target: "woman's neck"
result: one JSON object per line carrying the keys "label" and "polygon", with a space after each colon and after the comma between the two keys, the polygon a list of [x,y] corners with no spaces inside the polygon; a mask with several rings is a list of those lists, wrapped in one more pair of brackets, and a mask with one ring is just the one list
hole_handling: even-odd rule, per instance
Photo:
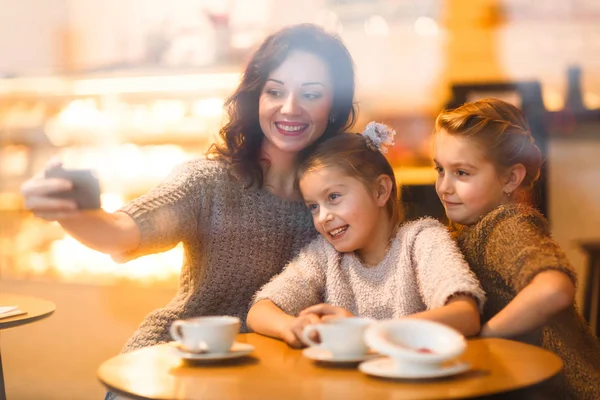
{"label": "woman's neck", "polygon": [[289,200],[301,200],[301,194],[296,188],[295,183],[296,161],[297,153],[282,152],[265,139],[261,148],[260,157],[264,178],[263,182],[265,188],[278,197]]}

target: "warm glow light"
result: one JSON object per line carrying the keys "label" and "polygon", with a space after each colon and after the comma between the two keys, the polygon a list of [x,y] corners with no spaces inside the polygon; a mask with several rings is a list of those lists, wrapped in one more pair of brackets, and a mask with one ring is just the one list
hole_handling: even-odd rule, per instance
{"label": "warm glow light", "polygon": [[129,118],[129,122],[133,128],[141,129],[145,128],[148,124],[150,120],[150,112],[149,108],[145,105],[135,105],[131,107],[131,112]]}
{"label": "warm glow light", "polygon": [[60,111],[56,117],[48,119],[44,126],[44,131],[52,144],[59,146],[69,144],[73,140],[81,140],[81,135],[86,135],[85,140],[91,143],[97,143],[101,142],[106,143],[112,141],[118,122],[114,114],[109,113],[99,109],[98,105],[95,99],[86,98],[74,100],[68,103],[66,107]]}
{"label": "warm glow light", "polygon": [[102,209],[110,213],[114,212],[118,210],[123,206],[124,202],[123,196],[117,193],[101,193],[101,199]]}
{"label": "warm glow light", "polygon": [[9,106],[4,106],[0,115],[0,124],[5,128],[36,128],[43,125],[47,111],[47,104],[41,101],[38,101],[33,105],[17,102]]}
{"label": "warm glow light", "polygon": [[75,78],[53,77],[22,78],[0,79],[0,94],[7,95],[21,93],[27,93],[43,95],[67,95],[84,96],[108,94],[133,93],[167,92],[223,91],[228,93],[236,88],[239,82],[241,75],[237,72],[229,73],[194,74],[186,75],[152,76],[134,77],[96,78],[79,79]]}
{"label": "warm glow light", "polygon": [[185,117],[186,107],[184,102],[180,100],[158,100],[152,105],[151,112],[151,119],[157,124],[175,124]]}
{"label": "warm glow light", "polygon": [[364,29],[367,36],[376,37],[384,37],[389,35],[389,26],[387,22],[383,17],[378,15],[374,15],[369,18],[365,23]]}
{"label": "warm glow light", "polygon": [[316,20],[316,24],[322,26],[325,30],[339,34],[343,33],[343,26],[337,14],[329,10],[325,10],[320,11],[317,15]]}
{"label": "warm glow light", "polygon": [[[15,263],[19,276],[38,276],[44,278],[51,277],[62,282],[70,282],[104,284],[113,284],[119,281],[129,281],[144,285],[160,285],[172,287],[177,283],[183,259],[183,248],[181,244],[169,251],[136,259],[124,264],[117,264],[109,256],[90,249],[63,232],[56,224],[43,224],[34,218],[27,219],[14,241],[18,254],[23,254]],[[101,148],[84,152],[75,148],[68,148],[60,152],[60,157],[68,168],[92,168],[101,179],[103,190],[101,197],[102,207],[106,212],[114,212],[125,204],[125,196],[120,192],[127,187],[127,193],[141,193],[158,184],[179,164],[198,155],[189,154],[179,145],[137,146],[130,144],[111,149],[110,163]],[[126,174],[132,171],[136,173],[130,175]],[[3,243],[0,239],[0,248]]]}
{"label": "warm glow light", "polygon": [[231,47],[239,49],[247,49],[252,47],[257,41],[256,35],[252,32],[242,32],[233,34],[231,38]]}
{"label": "warm glow light", "polygon": [[69,103],[67,107],[62,110],[58,116],[57,121],[58,123],[66,128],[88,127],[92,126],[97,128],[102,127],[108,127],[113,124],[110,117],[98,109],[97,102],[93,99],[78,99]]}
{"label": "warm glow light", "polygon": [[[20,95],[61,96],[47,109],[43,103],[17,103],[0,116],[1,126],[39,127],[54,145],[63,146],[57,151],[66,168],[94,170],[100,180],[102,208],[108,212],[116,212],[130,199],[136,197],[157,185],[180,164],[192,158],[198,158],[214,140],[225,117],[222,96],[234,90],[241,76],[236,73],[226,73],[141,77],[122,77],[81,79],[64,77],[56,78],[28,78],[0,79],[0,96]],[[121,280],[145,284],[173,285],[178,279],[184,255],[181,243],[169,251],[136,259],[124,264],[115,263],[109,256],[90,249],[68,235],[56,224],[46,224],[32,218],[26,220],[15,237],[0,240],[0,250],[10,245],[16,249],[10,273],[19,278],[37,277],[65,282],[112,284]],[[8,154],[0,153],[0,168],[16,176],[21,176],[31,155],[6,146]],[[14,201],[3,192],[0,204],[11,204],[12,210],[22,206],[22,196],[15,195]],[[148,96],[136,96],[136,101],[130,102],[119,94],[159,92]]]}
{"label": "warm glow light", "polygon": [[397,181],[399,185],[421,185],[425,183],[430,184],[435,184],[438,174],[436,170],[432,167],[430,168],[414,168],[408,167],[394,168],[394,173]]}
{"label": "warm glow light", "polygon": [[93,79],[86,79],[74,81],[73,90],[75,95],[107,94],[124,93],[163,92],[184,92],[224,90],[229,91],[235,89],[240,79],[240,73],[217,73],[213,74],[142,77],[111,78]]}
{"label": "warm glow light", "polygon": [[[100,181],[103,191],[110,195],[107,200],[109,208],[111,204],[122,203],[122,199],[117,199],[110,193],[116,193],[124,189],[134,189],[133,185],[140,185],[147,188],[152,187],[159,183],[178,165],[199,155],[188,152],[180,145],[156,145],[138,146],[131,143],[118,146],[111,147],[109,155],[104,148],[88,149],[84,152],[76,148],[67,148],[62,150],[59,155],[67,168],[83,168],[95,170]],[[111,162],[106,162],[109,156]],[[103,185],[112,185],[107,188]]]}
{"label": "warm glow light", "polygon": [[38,77],[36,78],[22,78],[4,79],[0,80],[0,93],[8,95],[16,93],[26,93],[41,94],[58,95],[70,92],[70,82],[67,80],[60,77]]}
{"label": "warm glow light", "polygon": [[7,176],[21,176],[28,173],[29,160],[30,154],[30,149],[22,145],[4,145],[0,150],[0,171]]}
{"label": "warm glow light", "polygon": [[595,93],[587,92],[583,95],[583,100],[586,107],[590,109],[596,109],[600,108],[600,95]]}
{"label": "warm glow light", "polygon": [[429,17],[419,17],[415,22],[414,26],[415,30],[419,35],[424,36],[429,36],[431,37],[439,35],[439,29],[438,25],[436,21]]}
{"label": "warm glow light", "polygon": [[193,104],[191,113],[196,116],[203,117],[217,117],[222,115],[224,111],[223,108],[223,99],[221,98],[213,97],[195,101]]}
{"label": "warm glow light", "polygon": [[161,146],[149,146],[144,149],[143,158],[143,162],[144,168],[143,175],[148,179],[159,182],[166,178],[173,169],[184,162],[197,156],[186,153],[182,147],[177,145],[163,145]]}
{"label": "warm glow light", "polygon": [[149,284],[176,279],[179,275],[183,259],[183,247],[181,243],[173,249],[163,253],[142,257],[124,264],[117,264],[107,255],[90,249],[67,235],[64,239],[58,240],[52,243],[50,251],[52,265],[59,271],[61,278],[67,281],[79,281],[93,276],[96,282],[105,281],[109,282],[119,278],[132,280],[144,284]]}
{"label": "warm glow light", "polygon": [[556,91],[551,89],[546,89],[548,90],[543,90],[543,101],[545,106],[548,111],[558,111],[562,110],[564,106],[564,102],[563,97],[560,93]]}

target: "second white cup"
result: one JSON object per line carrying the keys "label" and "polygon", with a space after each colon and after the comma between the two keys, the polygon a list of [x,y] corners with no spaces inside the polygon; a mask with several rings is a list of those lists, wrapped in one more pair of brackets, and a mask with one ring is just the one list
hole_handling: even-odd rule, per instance
{"label": "second white cup", "polygon": [[[375,321],[367,318],[352,317],[335,319],[324,323],[306,326],[303,331],[304,341],[312,346],[320,347],[330,351],[334,357],[359,357],[367,353],[369,349],[364,340],[364,333],[368,326]],[[313,341],[310,336],[313,331],[318,332],[321,342],[319,343]]]}

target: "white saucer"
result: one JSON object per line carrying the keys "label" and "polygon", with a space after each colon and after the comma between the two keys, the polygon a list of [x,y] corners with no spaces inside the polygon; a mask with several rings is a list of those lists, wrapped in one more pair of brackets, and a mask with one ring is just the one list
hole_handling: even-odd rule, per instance
{"label": "white saucer", "polygon": [[345,363],[358,362],[367,360],[371,359],[375,357],[382,357],[378,354],[374,353],[369,353],[359,356],[354,356],[334,357],[330,350],[318,347],[309,347],[303,350],[303,355],[308,358],[316,361]]}
{"label": "white saucer", "polygon": [[449,364],[445,364],[438,368],[425,371],[413,368],[409,365],[404,366],[401,368],[397,368],[392,359],[388,357],[363,362],[359,366],[359,370],[369,375],[388,378],[424,379],[429,378],[435,378],[455,375],[466,371],[471,368],[469,363],[461,361],[456,361]]}
{"label": "white saucer", "polygon": [[254,351],[254,346],[246,343],[234,342],[228,353],[195,353],[183,350],[178,342],[170,342],[176,354],[182,358],[189,360],[222,360],[236,358],[245,356]]}

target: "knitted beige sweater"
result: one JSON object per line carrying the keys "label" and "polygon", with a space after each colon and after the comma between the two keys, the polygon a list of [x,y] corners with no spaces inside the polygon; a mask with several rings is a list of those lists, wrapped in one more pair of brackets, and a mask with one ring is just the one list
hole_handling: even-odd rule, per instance
{"label": "knitted beige sweater", "polygon": [[264,188],[245,188],[240,180],[236,178],[227,164],[217,161],[197,160],[185,164],[174,172],[166,181],[142,197],[131,202],[121,210],[131,215],[141,230],[141,243],[137,250],[119,257],[129,260],[143,255],[167,250],[182,241],[184,245],[184,256],[178,292],[170,303],[148,315],[125,347],[126,351],[171,340],[169,334],[169,327],[174,320],[205,315],[230,315],[240,317],[243,322],[241,331],[246,332],[245,318],[253,294],[316,236],[310,213],[303,203],[280,199]]}
{"label": "knitted beige sweater", "polygon": [[400,227],[381,263],[376,266],[365,266],[354,253],[339,253],[322,237],[318,238],[300,252],[299,256],[289,263],[281,274],[275,277],[256,294],[254,302],[266,299],[271,300],[285,312],[294,316],[308,306],[324,302],[335,306],[344,307],[355,315],[379,319],[396,318],[443,306],[452,294],[463,293],[472,295],[482,308],[486,297],[446,229],[437,221],[428,218],[405,224]]}
{"label": "knitted beige sweater", "polygon": [[[501,310],[539,273],[546,270],[556,270],[566,273],[575,283],[576,279],[575,273],[564,253],[551,236],[547,222],[539,212],[529,206],[516,204],[509,204],[492,211],[476,224],[458,231],[457,239],[460,247],[487,294],[488,300],[485,306],[482,325]],[[574,305],[559,315],[544,328],[518,339],[523,341],[542,346],[560,356],[564,362],[564,371],[546,385],[549,399],[600,399],[600,344],[578,312]]]}

